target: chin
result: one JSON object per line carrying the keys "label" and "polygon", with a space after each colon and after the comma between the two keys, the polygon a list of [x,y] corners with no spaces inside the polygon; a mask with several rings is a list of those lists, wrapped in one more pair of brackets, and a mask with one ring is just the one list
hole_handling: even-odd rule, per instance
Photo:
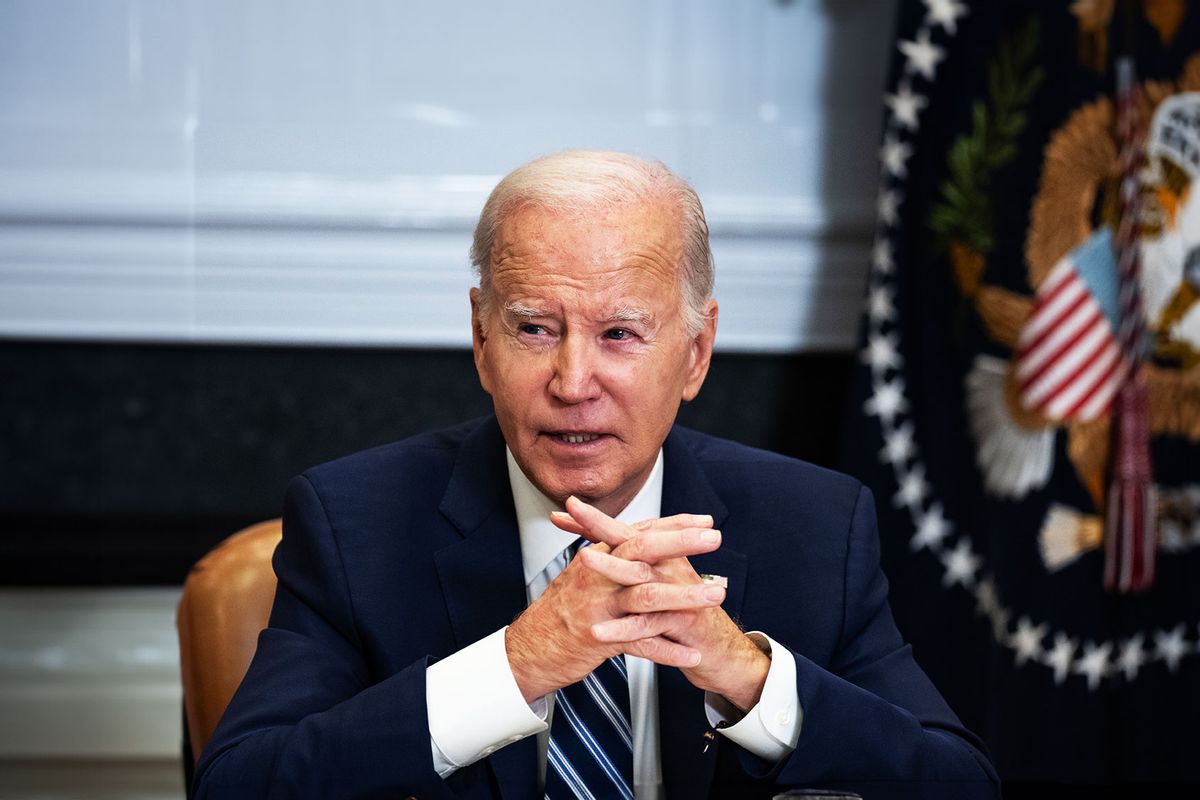
{"label": "chin", "polygon": [[547,482],[542,492],[560,504],[565,503],[566,498],[572,495],[590,504],[594,504],[596,500],[601,500],[612,494],[616,490],[603,480],[592,477],[587,477],[580,479],[563,481]]}

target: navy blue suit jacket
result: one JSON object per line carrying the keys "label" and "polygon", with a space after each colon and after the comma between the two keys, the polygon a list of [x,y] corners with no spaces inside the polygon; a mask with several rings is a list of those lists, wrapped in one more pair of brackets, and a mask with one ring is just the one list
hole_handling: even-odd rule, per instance
{"label": "navy blue suit jacket", "polygon": [[[279,583],[269,627],[262,633],[253,663],[197,767],[197,798],[347,797],[533,798],[537,796],[535,736],[509,746],[443,780],[432,767],[425,698],[426,666],[508,624],[526,605],[521,555],[502,437],[494,418],[488,418],[370,450],[309,470],[290,484],[285,505],[284,536],[273,560]],[[771,796],[777,787],[855,787],[867,796],[993,797],[995,776],[976,739],[965,730],[914,661],[893,624],[878,556],[878,535],[870,493],[850,477],[676,427],[664,444],[663,514],[710,513],[724,537],[719,551],[692,559],[697,571],[728,576],[727,612],[749,629],[760,629],[796,653],[798,694],[804,717],[797,748],[782,764],[770,766],[723,738],[703,753],[707,728],[702,696],[676,669],[658,667],[663,779],[668,798]]]}

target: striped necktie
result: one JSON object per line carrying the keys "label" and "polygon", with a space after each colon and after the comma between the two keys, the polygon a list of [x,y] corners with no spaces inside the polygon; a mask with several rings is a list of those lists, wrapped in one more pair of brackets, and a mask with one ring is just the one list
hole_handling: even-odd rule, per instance
{"label": "striped necktie", "polygon": [[624,656],[618,655],[603,662],[580,682],[562,688],[555,693],[555,705],[548,746],[545,800],[601,800],[606,797],[633,800],[633,757],[628,676]]}

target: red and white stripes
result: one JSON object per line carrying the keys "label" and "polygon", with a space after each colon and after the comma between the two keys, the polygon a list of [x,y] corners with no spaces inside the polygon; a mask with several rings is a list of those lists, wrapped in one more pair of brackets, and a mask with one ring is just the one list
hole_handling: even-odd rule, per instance
{"label": "red and white stripes", "polygon": [[1126,364],[1109,323],[1096,299],[1092,296],[1069,255],[1057,264],[1038,289],[1030,317],[1018,340],[1016,372],[1022,405],[1054,421],[1088,421],[1096,418],[1109,409],[1112,399],[1126,373]]}

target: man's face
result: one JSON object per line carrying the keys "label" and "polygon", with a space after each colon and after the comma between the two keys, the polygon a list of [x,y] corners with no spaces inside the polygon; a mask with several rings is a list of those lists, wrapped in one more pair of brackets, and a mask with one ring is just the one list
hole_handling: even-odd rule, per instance
{"label": "man's face", "polygon": [[657,204],[632,204],[585,215],[556,214],[538,206],[527,206],[509,217],[498,230],[491,255],[493,292],[487,321],[481,320],[477,289],[472,292],[475,361],[483,387],[493,398],[496,415],[508,446],[525,474],[545,495],[561,503],[572,493],[613,515],[622,509],[645,483],[682,400],[694,398],[707,373],[716,326],[716,301],[709,301],[709,319],[698,335],[689,338],[683,318],[679,269],[683,247],[676,216]]}

